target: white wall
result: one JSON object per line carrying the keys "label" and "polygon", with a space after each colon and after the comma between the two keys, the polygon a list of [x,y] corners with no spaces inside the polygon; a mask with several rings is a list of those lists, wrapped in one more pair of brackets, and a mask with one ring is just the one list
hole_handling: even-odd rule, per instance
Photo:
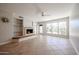
{"label": "white wall", "polygon": [[26,27],[32,27],[32,19],[31,19],[26,16],[25,16],[23,20],[23,26]]}
{"label": "white wall", "polygon": [[[3,42],[8,40],[12,38],[13,34],[13,19],[12,14],[2,10],[0,10],[0,42]],[[5,16],[9,19],[9,23],[3,23],[1,20],[2,15],[3,16]]]}
{"label": "white wall", "polygon": [[76,4],[72,12],[70,19],[70,25],[69,23],[70,27],[70,31],[69,29],[70,35],[70,41],[72,42],[73,46],[78,54],[79,54],[79,4]]}

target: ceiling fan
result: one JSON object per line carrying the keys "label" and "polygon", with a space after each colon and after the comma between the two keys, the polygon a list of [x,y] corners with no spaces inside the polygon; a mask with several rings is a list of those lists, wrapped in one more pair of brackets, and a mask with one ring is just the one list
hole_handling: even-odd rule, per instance
{"label": "ceiling fan", "polygon": [[51,16],[48,14],[49,13],[43,10],[36,4],[34,5],[36,9],[36,13],[41,15],[42,16]]}
{"label": "ceiling fan", "polygon": [[45,12],[41,12],[41,16],[51,16],[49,15]]}

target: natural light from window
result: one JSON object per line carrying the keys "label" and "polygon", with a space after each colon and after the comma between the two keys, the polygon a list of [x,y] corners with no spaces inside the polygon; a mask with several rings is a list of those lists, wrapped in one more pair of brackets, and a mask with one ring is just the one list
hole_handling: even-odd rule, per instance
{"label": "natural light from window", "polygon": [[47,23],[46,26],[47,33],[56,34],[62,35],[66,35],[67,33],[67,22],[65,21],[59,21],[61,22],[57,22]]}

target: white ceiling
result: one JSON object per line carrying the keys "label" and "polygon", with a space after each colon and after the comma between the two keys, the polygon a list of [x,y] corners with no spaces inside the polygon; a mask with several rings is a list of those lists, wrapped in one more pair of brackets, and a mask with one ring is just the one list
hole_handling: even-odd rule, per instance
{"label": "white ceiling", "polygon": [[[63,17],[68,16],[69,16],[72,10],[72,7],[75,5],[73,4],[69,3],[71,4],[67,3],[62,3],[64,4],[60,3],[48,3],[50,4],[46,3],[38,3],[40,4],[36,3],[38,4],[30,3],[18,3],[14,4],[16,3],[11,4],[13,3],[7,4],[5,4],[1,3],[0,5],[0,9],[3,10],[10,12],[16,15],[17,16],[22,16],[26,18],[29,17],[27,18],[33,19],[39,21],[44,21],[54,19]],[[41,15],[41,11],[45,12],[49,15],[51,16],[47,16],[43,17]]]}

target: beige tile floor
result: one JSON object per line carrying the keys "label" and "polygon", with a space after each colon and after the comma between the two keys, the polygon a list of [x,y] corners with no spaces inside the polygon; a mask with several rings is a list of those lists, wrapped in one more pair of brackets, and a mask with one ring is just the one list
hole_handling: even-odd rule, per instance
{"label": "beige tile floor", "polygon": [[[11,43],[4,45],[0,46],[0,52],[8,52],[19,55],[76,55],[76,53],[69,41],[69,39],[67,39],[56,37],[49,36],[43,35],[36,35],[36,37],[33,37],[32,39],[32,37],[27,40],[27,36],[26,38],[19,39],[22,41],[15,43]],[[21,40],[24,39],[23,41]]]}

